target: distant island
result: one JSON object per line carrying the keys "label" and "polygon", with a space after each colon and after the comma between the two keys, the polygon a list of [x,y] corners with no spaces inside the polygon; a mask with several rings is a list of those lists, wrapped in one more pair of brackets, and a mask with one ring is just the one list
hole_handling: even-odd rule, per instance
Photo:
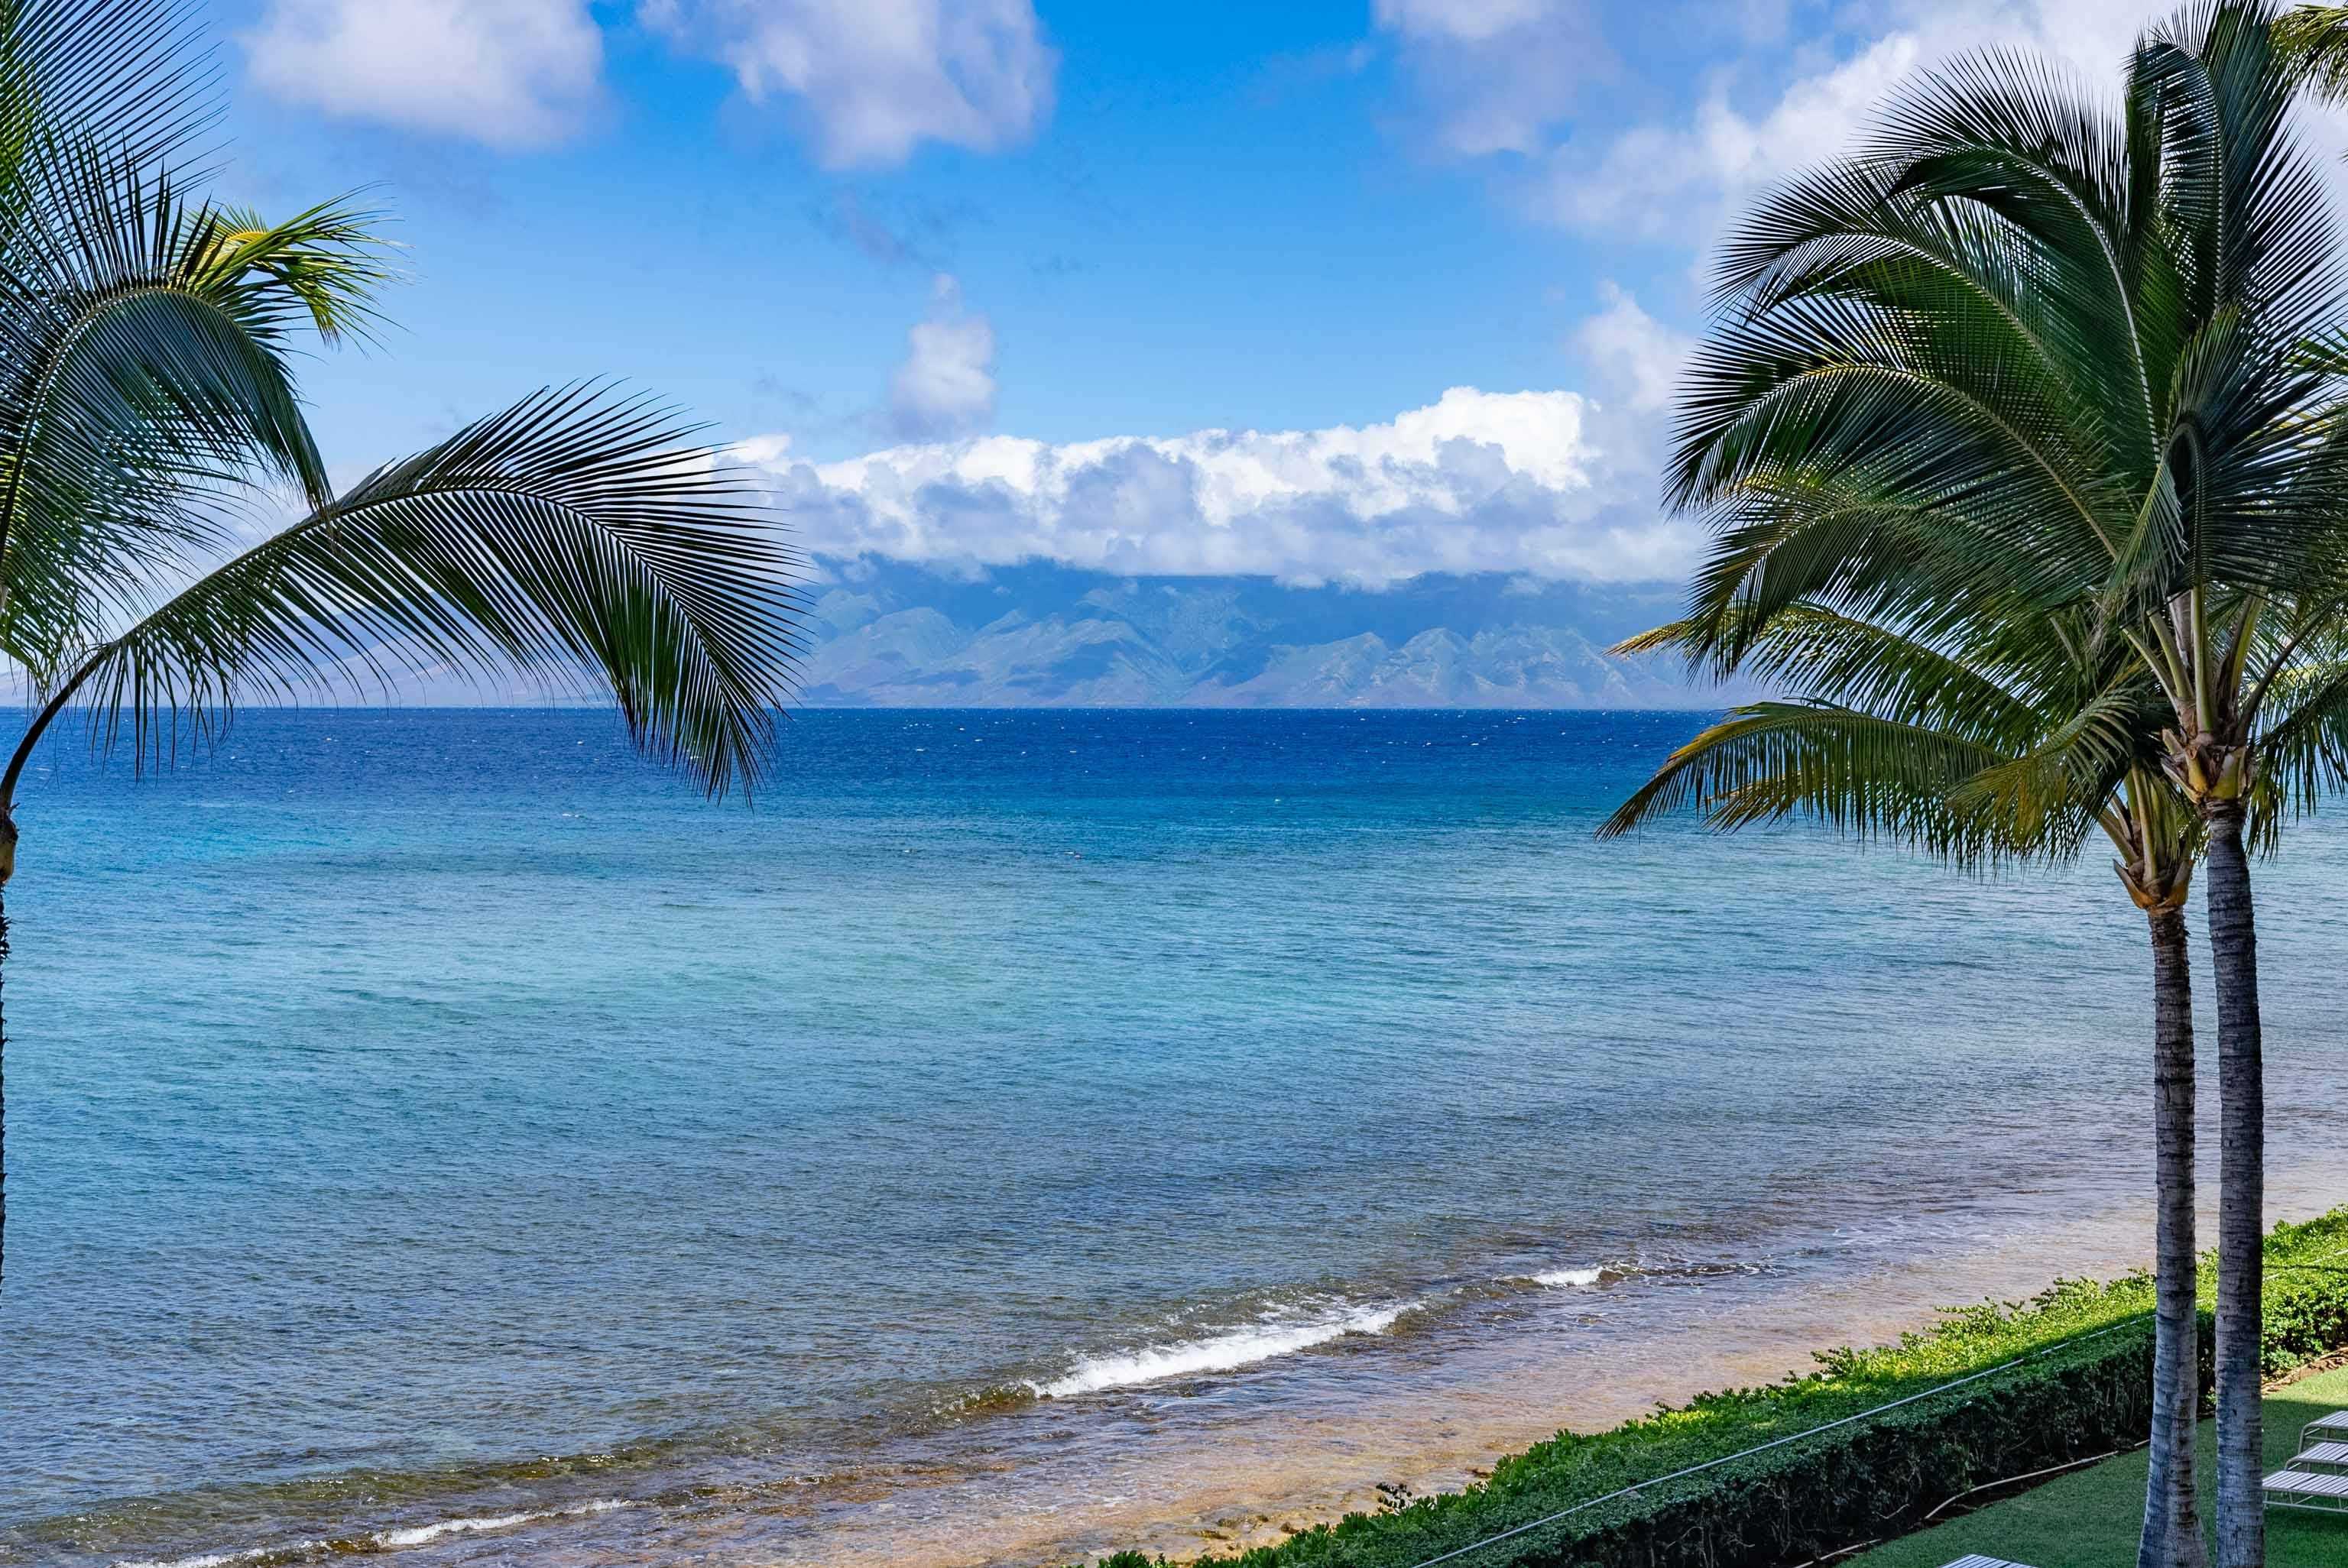
{"label": "distant island", "polygon": [[813,644],[801,668],[801,697],[812,707],[1072,706],[1656,709],[1718,708],[1736,694],[1686,682],[1674,661],[1612,656],[1610,645],[1669,613],[1676,585],[1608,589],[1483,576],[1426,579],[1382,591],[1240,579],[1118,578],[1046,568],[997,569],[964,582],[905,566],[863,561],[818,589],[802,632]]}

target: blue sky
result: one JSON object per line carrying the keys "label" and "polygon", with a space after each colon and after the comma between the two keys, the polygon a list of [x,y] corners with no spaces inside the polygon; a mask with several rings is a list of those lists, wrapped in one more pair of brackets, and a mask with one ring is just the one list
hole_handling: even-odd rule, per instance
{"label": "blue sky", "polygon": [[1380,587],[1432,570],[1631,582],[1682,570],[1698,535],[1656,514],[1654,479],[1673,364],[1700,322],[1704,248],[1743,197],[1849,143],[1904,74],[1952,51],[2002,43],[2041,50],[2106,79],[2149,7],[2127,3],[1570,4],[1564,0],[1411,0],[1181,5],[963,0],[214,0],[232,108],[231,192],[280,210],[366,185],[397,215],[413,281],[388,302],[397,325],[376,352],[324,359],[307,381],[332,457],[347,471],[414,446],[541,382],[613,372],[659,388],[764,462],[811,544],[841,560],[863,551],[976,569],[1021,559],[1128,573],[1219,571]]}

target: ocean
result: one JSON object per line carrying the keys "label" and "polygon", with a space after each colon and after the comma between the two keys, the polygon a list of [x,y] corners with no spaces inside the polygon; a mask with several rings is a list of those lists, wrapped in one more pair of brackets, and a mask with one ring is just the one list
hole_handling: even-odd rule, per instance
{"label": "ocean", "polygon": [[[1979,880],[1800,826],[1715,836],[1685,821],[1606,844],[1591,829],[1701,716],[1555,712],[806,712],[754,803],[715,803],[633,755],[610,713],[550,709],[248,712],[218,747],[144,776],[56,740],[24,785],[6,979],[9,1235],[0,1308],[0,1564],[299,1563],[363,1548],[421,1563],[1054,1563],[1128,1542],[1191,1553],[1468,1476],[1507,1445],[1801,1366],[1807,1348],[1912,1327],[1930,1308],[2148,1258],[2148,984],[2143,925],[2102,863]],[[2278,1213],[2348,1201],[2348,1029],[2341,1005],[2348,834],[2312,823],[2259,876]]]}

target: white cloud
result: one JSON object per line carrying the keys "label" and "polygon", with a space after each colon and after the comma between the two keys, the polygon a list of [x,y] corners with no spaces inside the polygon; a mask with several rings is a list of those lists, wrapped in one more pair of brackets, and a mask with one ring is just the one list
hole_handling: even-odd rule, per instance
{"label": "white cloud", "polygon": [[1049,110],[1056,55],[1045,42],[1030,0],[644,0],[643,20],[681,44],[730,67],[746,95],[756,102],[787,95],[802,109],[822,161],[833,168],[899,164],[925,140],[990,151],[1023,139]]}
{"label": "white cloud", "polygon": [[895,374],[890,388],[890,422],[901,436],[926,437],[963,433],[984,424],[993,416],[996,387],[992,369],[996,342],[987,317],[964,311],[958,283],[953,277],[941,274],[935,281],[932,316],[909,330],[909,355]]}
{"label": "white cloud", "polygon": [[[1959,54],[1988,48],[2013,48],[2055,62],[2094,91],[2116,97],[2120,67],[2139,32],[2173,13],[2173,0],[1873,0],[1826,13],[1826,28],[1783,49],[1756,47],[1783,35],[1789,14],[1783,5],[1741,6],[1743,28],[1710,27],[1715,70],[1686,69],[1672,81],[1624,84],[1586,0],[1375,0],[1375,22],[1395,46],[1427,118],[1429,150],[1457,156],[1520,154],[1531,166],[1508,173],[1534,214],[1603,237],[1702,245],[1761,190],[1853,148],[1911,74]],[[1629,113],[1607,115],[1586,101],[1598,83],[1619,88]],[[1693,103],[1673,89],[1682,78],[1700,83]]]}
{"label": "white cloud", "polygon": [[1448,156],[1471,157],[1501,152],[1531,153],[1542,147],[1546,129],[1571,111],[1579,87],[1612,67],[1588,0],[1375,0],[1374,22],[1399,44],[1406,68],[1414,78],[1426,111],[1428,150]]}
{"label": "white cloud", "polygon": [[257,27],[242,36],[254,82],[278,97],[342,118],[365,118],[512,149],[560,141],[591,117],[601,98],[602,36],[584,0],[274,0]]}
{"label": "white cloud", "polygon": [[1882,104],[1924,57],[1917,37],[1902,32],[1884,38],[1859,56],[1828,71],[1796,81],[1766,114],[1750,119],[1732,107],[1725,88],[1715,87],[1685,125],[1634,127],[1615,139],[1591,169],[1585,149],[1570,144],[1555,153],[1535,203],[1547,215],[1579,229],[1653,239],[1705,240],[1753,195],[1794,172],[1849,150]]}
{"label": "white cloud", "polygon": [[1482,43],[1541,19],[1545,15],[1568,8],[1553,0],[1375,0],[1374,15],[1378,25],[1415,36],[1448,38],[1466,43]]}
{"label": "white cloud", "polygon": [[1542,579],[1654,580],[1682,574],[1702,541],[1695,526],[1658,517],[1645,455],[1616,455],[1596,438],[1617,423],[1591,399],[1569,390],[1496,394],[1461,386],[1385,424],[1276,432],[1208,430],[1173,437],[1121,436],[1065,445],[1000,436],[896,447],[836,464],[788,463],[775,447],[761,448],[775,496],[809,550],[838,560],[870,555],[952,566],[992,566],[1039,559],[1104,571],[1140,575],[1262,575],[1302,583],[1337,581],[1379,588],[1423,573],[1514,572]]}
{"label": "white cloud", "polygon": [[[925,140],[990,151],[1024,139],[1049,111],[1057,56],[1045,41],[1030,0],[640,0],[639,19],[679,46],[721,61],[753,101],[788,99],[801,113],[820,161],[832,168],[899,164]],[[270,0],[261,22],[242,36],[254,83],[278,97],[330,114],[515,148],[553,144],[581,128],[602,102],[603,40],[588,0]]]}
{"label": "white cloud", "polygon": [[1606,384],[1619,390],[1610,403],[1632,415],[1652,415],[1671,408],[1679,372],[1694,346],[1694,339],[1657,322],[1642,309],[1634,297],[1610,281],[1600,289],[1608,308],[1584,321],[1574,335],[1573,343]]}
{"label": "white cloud", "polygon": [[1833,49],[1831,60],[1797,77],[1753,107],[1740,107],[1735,73],[1716,76],[1694,110],[1684,118],[1635,125],[1612,138],[1569,140],[1551,148],[1529,200],[1536,212],[1569,226],[1610,235],[1698,243],[1707,241],[1756,193],[1800,170],[1853,149],[1903,82],[1920,69],[1961,54],[1994,46],[2018,49],[2065,67],[2090,91],[2116,95],[2118,71],[2138,32],[2173,8],[2139,0],[1895,0],[1865,13],[1877,27]]}

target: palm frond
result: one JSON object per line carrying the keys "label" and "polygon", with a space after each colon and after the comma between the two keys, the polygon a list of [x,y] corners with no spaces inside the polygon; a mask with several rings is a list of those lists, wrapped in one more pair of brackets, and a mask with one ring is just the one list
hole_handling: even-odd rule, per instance
{"label": "palm frond", "polygon": [[317,206],[273,223],[249,209],[202,210],[186,227],[175,272],[191,292],[223,301],[223,307],[256,335],[280,336],[286,323],[299,316],[329,345],[354,333],[364,337],[377,319],[375,299],[392,274],[386,263],[381,214],[356,207],[347,199]]}
{"label": "palm frond", "polygon": [[204,9],[193,0],[0,0],[0,185],[5,185],[27,149],[57,134],[99,140],[112,151],[150,170],[185,162],[193,138],[219,113],[218,70],[212,52],[203,42]]}
{"label": "palm frond", "polygon": [[[1803,603],[1772,615],[1748,638],[1740,638],[1739,672],[1768,687],[1797,687],[1807,699],[1966,736],[1989,745],[2019,743],[2036,732],[2041,717],[2026,682],[2047,679],[2045,651],[1983,646],[1964,652],[1818,605]],[[1618,652],[1655,651],[1708,639],[1704,630],[1682,620],[1619,644]]]}
{"label": "palm frond", "polygon": [[2267,828],[2260,836],[2271,841],[2274,827],[2285,815],[2314,812],[2325,798],[2348,789],[2348,655],[2337,654],[2298,665],[2279,677],[2272,691],[2268,719],[2260,741],[2260,783],[2270,792],[2256,826]]}
{"label": "palm frond", "polygon": [[2003,618],[2055,615],[2079,597],[2075,574],[2057,563],[2003,547],[1996,531],[1977,526],[1965,497],[1923,499],[1848,475],[1828,482],[1804,474],[1748,480],[1715,507],[1715,547],[1694,579],[1687,624],[1695,629],[1681,644],[1695,667],[1719,677],[1739,669],[1776,616],[1805,609],[1833,613],[1891,631],[1918,645],[1946,649],[1981,646],[1975,628]]}
{"label": "palm frond", "polygon": [[1859,838],[1894,840],[1970,867],[2038,852],[2005,842],[1989,814],[1952,808],[1952,795],[1964,782],[2002,759],[1996,751],[1930,726],[1901,723],[1828,703],[1769,702],[1743,706],[1681,747],[1600,827],[1601,837],[1613,837],[1672,811],[1696,808],[1714,827],[1733,828],[1803,815]]}
{"label": "palm frond", "polygon": [[2140,670],[2126,674],[2071,708],[2057,725],[2015,753],[1982,769],[1952,792],[1952,806],[1962,814],[1986,814],[2003,837],[2017,845],[2043,845],[2057,855],[2074,850],[2095,816],[2136,774],[2157,775],[2158,757],[2152,743],[2161,716],[2157,692]]}
{"label": "palm frond", "polygon": [[57,216],[39,244],[24,235],[0,251],[0,578],[16,611],[0,619],[0,649],[45,682],[66,650],[119,620],[152,580],[147,569],[161,553],[212,542],[185,496],[258,475],[291,480],[316,505],[332,492],[292,380],[293,329],[305,323],[329,335],[365,325],[373,289],[386,277],[370,213],[332,203],[272,226],[189,201],[169,176],[150,176],[87,148],[37,163],[43,210]]}
{"label": "palm frond", "polygon": [[2348,98],[2348,5],[2301,5],[2277,18],[2274,28],[2276,46],[2283,61],[2303,84],[2322,97],[2335,101]]}
{"label": "palm frond", "polygon": [[714,794],[756,781],[796,659],[794,556],[779,543],[759,493],[658,405],[598,385],[542,391],[415,456],[376,471],[337,499],[170,597],[79,662],[37,718],[0,786],[1,813],[36,735],[71,702],[88,707],[102,746],[125,739],[142,760],[164,757],[180,740],[213,733],[242,701],[292,699],[336,669],[365,685],[388,685],[428,672],[516,670],[545,681],[586,674],[608,684],[634,739],[654,755],[690,772]]}

